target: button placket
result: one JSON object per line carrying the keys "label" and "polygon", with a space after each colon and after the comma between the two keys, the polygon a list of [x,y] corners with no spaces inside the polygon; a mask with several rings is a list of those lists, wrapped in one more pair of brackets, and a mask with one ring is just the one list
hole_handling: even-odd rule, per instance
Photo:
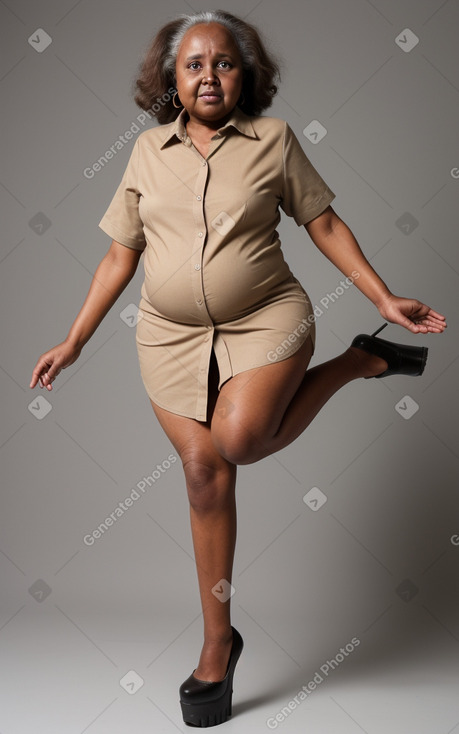
{"label": "button placket", "polygon": [[199,371],[197,377],[196,411],[201,420],[205,420],[208,397],[208,372],[212,349],[214,326],[206,306],[202,272],[203,252],[207,237],[207,227],[204,212],[205,193],[209,170],[207,162],[198,153],[202,164],[198,168],[193,195],[193,216],[196,230],[193,234],[193,246],[190,258],[190,275],[192,286],[192,291],[198,314],[202,322],[202,345],[199,363]]}
{"label": "button placket", "polygon": [[[202,265],[203,261],[203,251],[207,237],[207,227],[204,212],[204,206],[205,192],[208,178],[209,168],[207,160],[192,145],[191,149],[199,159],[201,164],[198,169],[193,197],[193,215],[196,228],[193,239],[193,247],[190,259],[190,274],[193,295],[196,305],[196,309],[203,323],[202,348],[197,381],[196,411],[199,420],[205,420],[206,416],[208,397],[208,373],[212,350],[215,327],[206,306],[203,279]],[[208,157],[213,154],[222,143],[224,139],[214,140],[210,148]]]}
{"label": "button placket", "polygon": [[196,304],[199,308],[200,315],[207,324],[213,324],[211,317],[207,310],[204,291],[202,266],[203,260],[203,251],[206,241],[208,232],[204,213],[205,193],[209,172],[208,158],[216,152],[219,147],[223,144],[223,136],[218,139],[213,139],[209,151],[207,160],[193,146],[193,151],[200,161],[201,165],[197,174],[193,202],[193,214],[197,229],[193,249],[193,254],[190,262],[192,289]]}
{"label": "button placket", "polygon": [[203,160],[203,164],[199,170],[197,175],[193,203],[193,212],[196,228],[193,246],[193,251],[190,262],[192,290],[195,300],[203,319],[207,324],[212,322],[205,306],[205,297],[202,278],[202,270],[203,250],[207,235],[207,228],[204,213],[204,199],[208,173],[208,167],[207,162]]}

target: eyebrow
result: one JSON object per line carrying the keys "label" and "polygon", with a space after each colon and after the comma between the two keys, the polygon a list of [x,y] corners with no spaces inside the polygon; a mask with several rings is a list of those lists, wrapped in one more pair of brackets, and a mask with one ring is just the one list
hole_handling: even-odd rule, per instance
{"label": "eyebrow", "polygon": [[[194,60],[202,58],[202,54],[195,54],[188,57],[187,57],[186,61]],[[232,59],[232,56],[228,54],[223,53],[219,53],[215,55],[219,58],[227,58]]]}

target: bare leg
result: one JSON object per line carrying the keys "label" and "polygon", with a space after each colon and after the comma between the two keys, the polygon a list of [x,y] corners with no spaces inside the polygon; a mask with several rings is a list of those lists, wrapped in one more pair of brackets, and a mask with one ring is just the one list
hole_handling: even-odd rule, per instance
{"label": "bare leg", "polygon": [[[307,370],[312,353],[312,346],[308,340],[292,357],[280,362],[245,371],[232,378],[222,386],[212,421],[212,437],[219,452],[229,460],[237,464],[248,464],[265,457],[287,446],[302,433],[329,399],[343,386],[354,379],[380,374],[388,367],[385,361],[360,349],[351,347],[337,357]],[[220,400],[224,402],[226,411],[218,410]]]}
{"label": "bare leg", "polygon": [[[231,598],[220,602],[218,589],[226,590],[219,583],[222,579],[231,584],[237,526],[237,518],[234,488],[235,489],[236,468],[233,464],[234,469],[233,477],[221,478],[222,486],[220,490],[222,498],[219,504],[208,510],[196,507],[190,502],[190,518],[204,621],[204,644],[198,666],[194,674],[199,679],[212,681],[220,680],[224,677],[230,653],[232,640],[230,613]],[[218,587],[213,594],[212,587]]]}
{"label": "bare leg", "polygon": [[[387,362],[377,357],[368,354],[359,349],[351,348],[341,355],[326,362],[316,366],[307,371],[293,399],[288,405],[277,431],[272,437],[270,453],[280,450],[289,444],[305,430],[328,400],[342,387],[352,380],[377,374],[387,369]],[[372,364],[377,366],[376,373],[371,366]]]}
{"label": "bare leg", "polygon": [[[190,519],[204,624],[204,641],[198,666],[194,672],[195,677],[202,680],[215,681],[221,680],[225,675],[231,649],[232,635],[230,616],[231,596],[225,601],[220,601],[219,594],[212,593],[212,589],[223,579],[231,584],[237,524],[235,489],[237,467],[219,455],[211,439],[210,424],[176,415],[151,403],[162,427],[178,452],[183,464],[190,507]],[[209,386],[209,408],[211,413],[215,404],[216,392],[214,381],[213,387]],[[210,379],[216,380],[214,373]]]}

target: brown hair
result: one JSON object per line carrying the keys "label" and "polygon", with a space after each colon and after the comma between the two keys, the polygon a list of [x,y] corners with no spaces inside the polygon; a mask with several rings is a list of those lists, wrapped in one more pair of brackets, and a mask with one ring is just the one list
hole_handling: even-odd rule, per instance
{"label": "brown hair", "polygon": [[134,91],[134,98],[137,105],[157,118],[161,125],[175,120],[181,110],[173,106],[172,98],[175,91],[175,64],[181,42],[187,30],[196,24],[218,22],[231,32],[241,54],[243,70],[242,101],[237,106],[248,115],[258,115],[270,106],[278,88],[274,82],[280,79],[279,63],[272,53],[268,52],[258,30],[253,26],[240,18],[222,10],[215,10],[181,15],[176,19],[169,22],[159,30],[151,43],[139,68]]}

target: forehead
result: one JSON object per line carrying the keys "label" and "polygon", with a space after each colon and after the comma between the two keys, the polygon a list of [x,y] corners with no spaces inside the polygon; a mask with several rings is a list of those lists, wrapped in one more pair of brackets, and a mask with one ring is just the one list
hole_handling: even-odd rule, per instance
{"label": "forehead", "polygon": [[233,53],[238,51],[237,46],[231,33],[227,28],[220,24],[215,22],[208,24],[201,23],[191,27],[184,35],[179,51],[179,56],[185,53],[210,52],[214,51],[231,50]]}

